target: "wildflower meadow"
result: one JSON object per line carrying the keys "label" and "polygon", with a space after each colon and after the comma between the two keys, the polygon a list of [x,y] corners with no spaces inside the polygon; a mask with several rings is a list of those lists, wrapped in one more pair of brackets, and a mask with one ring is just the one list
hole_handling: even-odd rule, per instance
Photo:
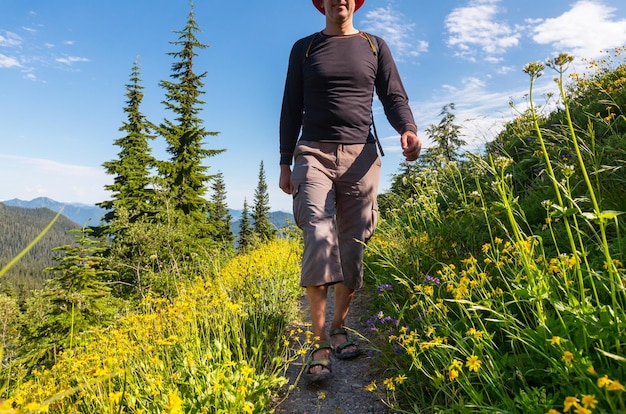
{"label": "wildflower meadow", "polygon": [[[624,398],[626,375],[626,313],[626,274],[623,264],[626,240],[622,232],[624,201],[624,90],[615,86],[624,81],[624,66],[601,70],[591,77],[580,78],[568,89],[565,73],[573,58],[563,54],[545,63],[535,62],[525,67],[531,83],[528,107],[490,147],[484,156],[468,154],[465,160],[445,163],[441,168],[408,170],[399,178],[405,197],[397,197],[368,248],[369,273],[378,299],[368,322],[371,332],[382,344],[378,354],[387,379],[368,388],[385,391],[387,404],[400,412],[475,413],[626,413]],[[540,114],[531,86],[548,70],[554,75],[561,99],[553,112]]]}
{"label": "wildflower meadow", "polygon": [[83,333],[73,348],[65,351],[51,368],[37,370],[24,381],[16,374],[2,388],[10,395],[0,403],[0,413],[120,413],[176,413],[189,412],[240,413],[267,412],[275,394],[287,381],[283,375],[291,357],[286,351],[300,345],[284,336],[288,323],[296,317],[298,299],[301,293],[297,281],[300,245],[294,240],[276,240],[244,255],[237,256],[223,267],[218,277],[208,279],[200,277],[180,287],[176,299],[148,296],[140,304],[137,311],[129,312],[112,326]]}

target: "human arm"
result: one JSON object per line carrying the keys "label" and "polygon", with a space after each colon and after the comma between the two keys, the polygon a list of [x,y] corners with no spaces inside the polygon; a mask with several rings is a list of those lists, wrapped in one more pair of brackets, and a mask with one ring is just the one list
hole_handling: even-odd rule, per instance
{"label": "human arm", "polygon": [[379,49],[379,53],[378,66],[376,80],[376,92],[382,104],[389,122],[400,135],[400,140],[402,151],[407,161],[413,161],[417,159],[421,150],[421,141],[417,134],[417,128],[409,103],[408,97],[403,85],[398,71],[389,48],[382,38],[377,38]]}
{"label": "human arm", "polygon": [[302,57],[304,54],[302,50],[303,39],[295,43],[290,54],[283,96],[280,119],[280,165],[291,165],[294,149],[296,145],[302,124],[304,102],[303,91],[302,66]]}
{"label": "human arm", "polygon": [[406,130],[401,136],[401,147],[403,151],[403,155],[406,157],[406,161],[415,161],[419,156],[421,149],[421,141],[415,132],[411,130]]}
{"label": "human arm", "polygon": [[291,166],[286,164],[281,164],[280,169],[279,188],[287,194],[293,194],[293,184],[291,180]]}

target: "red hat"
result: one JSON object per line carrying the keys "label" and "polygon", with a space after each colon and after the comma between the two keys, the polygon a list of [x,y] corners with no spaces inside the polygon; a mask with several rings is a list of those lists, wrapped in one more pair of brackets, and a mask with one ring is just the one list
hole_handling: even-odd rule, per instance
{"label": "red hat", "polygon": [[[323,14],[325,14],[324,8],[322,6],[322,1],[324,0],[312,0],[314,6]],[[356,0],[355,3],[355,11],[356,11],[364,4],[365,0]]]}

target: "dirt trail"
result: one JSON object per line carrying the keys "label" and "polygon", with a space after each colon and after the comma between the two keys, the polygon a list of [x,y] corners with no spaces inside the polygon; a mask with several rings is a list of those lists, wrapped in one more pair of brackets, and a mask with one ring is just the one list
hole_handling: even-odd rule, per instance
{"label": "dirt trail", "polygon": [[[338,413],[361,414],[393,414],[391,410],[381,402],[378,394],[366,390],[366,386],[375,379],[380,388],[382,384],[382,377],[373,357],[364,352],[360,357],[352,360],[340,360],[332,357],[332,367],[335,377],[322,383],[309,383],[303,376],[296,387],[289,395],[276,409],[275,414],[334,414]],[[366,321],[369,316],[367,306],[367,292],[361,290],[356,294],[345,325],[367,338],[367,328]],[[294,383],[302,368],[302,362],[299,360],[288,368],[287,375],[290,385]],[[329,292],[329,305],[327,309],[327,323],[332,319],[332,287]],[[310,321],[308,314],[306,297],[301,300],[301,308],[306,312],[302,318],[305,321]],[[352,339],[356,342],[365,350],[368,344],[352,335]]]}

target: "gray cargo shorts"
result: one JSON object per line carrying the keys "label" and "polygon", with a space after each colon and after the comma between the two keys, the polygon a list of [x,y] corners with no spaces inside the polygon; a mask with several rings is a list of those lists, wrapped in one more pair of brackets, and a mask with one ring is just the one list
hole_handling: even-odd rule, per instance
{"label": "gray cargo shorts", "polygon": [[303,232],[304,246],[301,268],[301,286],[319,286],[343,282],[347,287],[356,290],[363,286],[363,256],[365,244],[373,234],[378,218],[377,196],[381,164],[375,144],[341,144],[325,142],[299,141],[295,149],[294,156],[295,161],[291,177],[294,186],[293,199],[293,209],[295,222]]}

